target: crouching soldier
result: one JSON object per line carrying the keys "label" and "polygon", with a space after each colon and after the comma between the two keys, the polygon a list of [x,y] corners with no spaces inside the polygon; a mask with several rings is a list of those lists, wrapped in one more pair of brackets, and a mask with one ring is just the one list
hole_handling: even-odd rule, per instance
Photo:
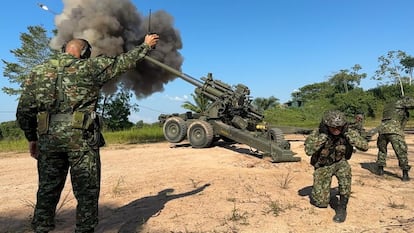
{"label": "crouching soldier", "polygon": [[333,221],[337,222],[344,222],[347,215],[346,209],[351,192],[351,185],[352,177],[351,168],[348,162],[353,152],[354,147],[362,151],[368,151],[368,141],[360,135],[358,131],[352,129],[348,129],[348,123],[345,116],[342,112],[336,110],[332,110],[325,113],[320,124],[319,128],[314,130],[305,140],[305,153],[311,157],[311,163],[314,167],[313,180],[313,186],[311,194],[311,203],[320,208],[327,208],[330,198],[330,190],[333,176],[337,177],[340,198]]}

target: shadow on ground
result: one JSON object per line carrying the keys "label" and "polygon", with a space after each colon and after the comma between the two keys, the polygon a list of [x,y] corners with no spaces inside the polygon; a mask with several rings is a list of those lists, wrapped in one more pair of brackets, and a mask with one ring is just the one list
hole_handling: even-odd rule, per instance
{"label": "shadow on ground", "polygon": [[174,192],[174,189],[165,189],[161,191],[156,195],[142,198],[136,200],[111,212],[106,213],[106,216],[101,219],[99,224],[95,232],[116,232],[123,233],[140,232],[142,227],[152,216],[156,216],[160,214],[164,207],[167,202],[178,198],[182,198],[187,196],[194,195],[202,191],[211,184],[206,184],[188,192],[177,194],[170,194]]}
{"label": "shadow on ground", "polygon": [[[190,191],[184,193],[172,194],[175,190],[171,188],[162,190],[157,195],[145,197],[135,200],[124,206],[118,208],[106,205],[100,205],[100,218],[99,223],[95,232],[98,233],[109,232],[128,233],[141,231],[143,225],[153,216],[159,215],[168,201],[193,195],[203,191],[207,187],[211,184],[205,184],[205,185]],[[4,217],[0,214],[0,233],[25,233],[32,232],[30,228],[30,224],[32,213],[26,218],[22,218]],[[56,218],[56,227],[54,232],[73,232],[75,223],[75,209],[68,209],[70,210],[58,211]],[[65,220],[70,222],[65,222]]]}
{"label": "shadow on ground", "polygon": [[[367,163],[360,163],[361,167],[362,168],[367,170],[373,174],[377,175],[379,177],[381,177],[376,174],[378,174],[378,167],[376,163],[374,162],[371,162]],[[402,178],[397,174],[389,172],[385,167],[384,170],[384,176],[389,176],[400,179]]]}

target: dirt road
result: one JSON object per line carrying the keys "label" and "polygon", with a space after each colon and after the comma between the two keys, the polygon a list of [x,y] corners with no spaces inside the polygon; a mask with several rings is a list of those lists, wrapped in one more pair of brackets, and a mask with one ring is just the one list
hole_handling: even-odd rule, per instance
{"label": "dirt road", "polygon": [[[238,144],[228,147],[219,146],[203,149],[194,149],[185,144],[171,148],[169,143],[112,146],[103,148],[101,153],[102,167],[102,185],[100,203],[100,221],[97,232],[189,233],[214,232],[267,233],[308,232],[414,232],[414,180],[405,183],[400,180],[401,174],[396,158],[391,149],[385,176],[379,177],[373,173],[377,150],[373,140],[369,152],[356,152],[350,161],[353,171],[353,191],[348,207],[348,217],[345,223],[338,224],[332,221],[334,208],[319,209],[309,204],[313,168],[309,164],[309,159],[303,152],[304,135],[287,135],[286,138],[291,140],[292,150],[302,158],[301,162],[287,163],[272,163],[248,154],[249,148]],[[36,162],[26,153],[21,154],[9,153],[0,155],[0,232],[28,232],[30,219],[32,215],[37,186]],[[56,232],[73,232],[76,202],[72,194],[70,181],[68,180],[58,207]],[[407,138],[410,164],[414,166],[414,135],[410,134]],[[332,194],[336,194],[337,182],[334,178]],[[409,175],[414,178],[413,169]]]}

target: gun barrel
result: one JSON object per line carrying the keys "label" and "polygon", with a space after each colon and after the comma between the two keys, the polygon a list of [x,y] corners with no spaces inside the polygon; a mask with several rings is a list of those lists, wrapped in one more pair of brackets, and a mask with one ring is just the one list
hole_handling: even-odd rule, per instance
{"label": "gun barrel", "polygon": [[144,56],[144,59],[151,63],[156,65],[164,69],[177,76],[194,85],[198,87],[202,87],[203,85],[204,84],[200,81],[186,74],[182,73],[182,72],[171,67],[149,56]]}

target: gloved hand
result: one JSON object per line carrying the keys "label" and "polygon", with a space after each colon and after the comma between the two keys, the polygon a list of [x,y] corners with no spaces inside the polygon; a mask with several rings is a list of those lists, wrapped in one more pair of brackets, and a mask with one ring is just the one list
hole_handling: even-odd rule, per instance
{"label": "gloved hand", "polygon": [[337,155],[338,154],[345,155],[346,151],[346,146],[344,145],[339,145],[335,147],[335,151]]}
{"label": "gloved hand", "polygon": [[320,133],[317,138],[316,143],[317,145],[321,146],[327,142],[329,138],[327,134],[321,133]]}
{"label": "gloved hand", "polygon": [[344,135],[346,139],[350,144],[354,146],[355,144],[355,138],[356,138],[360,135],[356,133],[358,132],[356,131],[348,131],[344,133]]}

